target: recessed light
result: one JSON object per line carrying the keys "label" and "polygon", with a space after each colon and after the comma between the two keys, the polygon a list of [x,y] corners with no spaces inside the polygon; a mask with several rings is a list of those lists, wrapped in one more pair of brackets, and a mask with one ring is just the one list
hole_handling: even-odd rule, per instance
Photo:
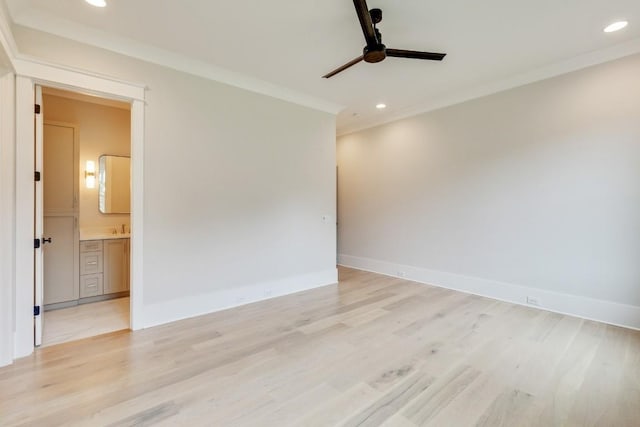
{"label": "recessed light", "polygon": [[106,4],[106,0],[85,0],[87,3],[93,6],[98,7],[106,7],[107,3]]}
{"label": "recessed light", "polygon": [[605,33],[609,33],[613,32],[618,31],[624,28],[628,25],[628,21],[617,21],[607,26],[604,30]]}
{"label": "recessed light", "polygon": [[386,108],[386,104],[382,103],[380,103],[376,105],[377,110],[378,109],[382,109]]}

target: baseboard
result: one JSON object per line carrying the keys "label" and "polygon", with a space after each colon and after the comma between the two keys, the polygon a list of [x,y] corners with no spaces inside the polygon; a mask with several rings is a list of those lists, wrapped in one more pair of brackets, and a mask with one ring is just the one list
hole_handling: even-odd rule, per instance
{"label": "baseboard", "polygon": [[[522,305],[596,321],[632,329],[640,330],[640,307],[586,297],[561,293],[502,282],[438,271],[372,259],[347,255],[339,255],[339,264],[343,266],[410,280],[418,282]],[[536,305],[527,304],[527,297],[534,297],[540,302]]]}
{"label": "baseboard", "polygon": [[251,303],[338,283],[337,268],[329,270],[296,276],[229,289],[221,290],[202,295],[195,295],[160,303],[151,304],[144,307],[144,327],[150,327],[211,313]]}
{"label": "baseboard", "polygon": [[106,301],[108,300],[121,298],[124,297],[129,297],[129,291],[100,295],[91,297],[80,298],[76,300],[69,301],[58,303],[48,304],[44,305],[44,310],[45,312],[68,308],[80,305]]}

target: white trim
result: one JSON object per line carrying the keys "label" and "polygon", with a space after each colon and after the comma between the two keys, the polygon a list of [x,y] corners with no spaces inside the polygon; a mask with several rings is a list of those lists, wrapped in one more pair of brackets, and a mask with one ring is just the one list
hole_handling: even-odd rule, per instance
{"label": "white trim", "polygon": [[[400,278],[508,302],[546,310],[633,329],[640,330],[640,307],[581,296],[560,293],[552,291],[479,278],[383,261],[367,258],[340,254],[339,259],[339,264],[344,266]],[[533,306],[526,304],[527,296],[536,297],[540,302],[540,306]]]}
{"label": "white trim", "polygon": [[342,136],[432,111],[504,91],[565,74],[635,54],[640,52],[640,37],[608,48],[587,53],[565,60],[512,76],[508,78],[494,81],[487,84],[450,92],[442,96],[432,98],[425,102],[412,107],[405,108],[378,118],[378,116],[338,129],[337,136]]}
{"label": "white trim", "polygon": [[15,218],[14,214],[15,204],[15,126],[14,106],[15,100],[15,76],[11,73],[0,77],[0,367],[12,363],[14,350],[14,305],[15,279],[14,270]]}
{"label": "white trim", "polygon": [[16,74],[31,78],[37,83],[42,85],[100,96],[105,96],[109,98],[129,101],[145,99],[145,85],[129,82],[82,70],[50,63],[45,61],[20,55],[20,57],[14,59]]}
{"label": "white trim", "polygon": [[34,232],[34,85],[30,77],[16,76],[16,181],[16,210],[15,273],[16,277],[15,292],[15,343],[14,358],[24,357],[32,353],[34,348],[34,320],[33,313],[34,291],[34,249],[33,244]]}
{"label": "white trim", "polygon": [[247,304],[325,286],[338,283],[337,268],[324,271],[292,277],[222,290],[202,295],[195,295],[169,301],[149,304],[145,310],[145,326],[149,327],[198,316]]}
{"label": "white trim", "polygon": [[138,330],[144,328],[143,279],[143,242],[144,210],[144,102],[136,100],[131,104],[131,154],[132,182],[131,199],[132,207],[131,211],[130,270],[130,326],[132,330]]}
{"label": "white trim", "polygon": [[335,115],[344,108],[344,106],[295,90],[214,65],[128,38],[109,33],[64,19],[34,11],[28,11],[15,18],[15,22],[21,25],[79,42],[97,47],[189,74],[205,78],[264,95]]}
{"label": "white trim", "polygon": [[[41,315],[34,318],[34,336],[35,346],[42,346],[44,319],[44,244],[43,243],[39,249],[34,250],[34,306],[41,306]],[[39,239],[44,237],[44,180],[35,183],[34,231],[33,236]],[[44,110],[41,110],[41,114],[35,115],[35,170],[43,172],[44,162]],[[73,164],[79,162],[78,155],[78,133],[75,126],[70,126],[73,130]],[[35,103],[42,106],[42,86],[35,84]],[[73,181],[77,180],[78,173],[74,164],[73,175]],[[74,207],[77,200],[76,195],[76,184],[73,189]],[[80,286],[74,279],[74,285]],[[76,255],[75,246],[74,246],[74,259]],[[75,273],[76,268],[73,268],[73,273]],[[78,230],[74,230],[75,235]]]}

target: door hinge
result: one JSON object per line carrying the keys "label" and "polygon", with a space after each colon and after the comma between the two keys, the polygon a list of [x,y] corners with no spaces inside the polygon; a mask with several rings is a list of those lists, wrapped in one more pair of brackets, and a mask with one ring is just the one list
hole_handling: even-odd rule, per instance
{"label": "door hinge", "polygon": [[34,239],[34,249],[37,249],[41,247],[41,242],[39,238],[35,238],[37,239]]}
{"label": "door hinge", "polygon": [[41,173],[39,171],[35,171],[34,178],[35,181],[37,182],[41,181]]}
{"label": "door hinge", "polygon": [[41,106],[39,104],[35,104],[35,114],[40,114],[41,110]]}
{"label": "door hinge", "polygon": [[34,306],[33,312],[34,314],[34,316],[36,316],[40,315],[41,309],[41,307],[39,306]]}

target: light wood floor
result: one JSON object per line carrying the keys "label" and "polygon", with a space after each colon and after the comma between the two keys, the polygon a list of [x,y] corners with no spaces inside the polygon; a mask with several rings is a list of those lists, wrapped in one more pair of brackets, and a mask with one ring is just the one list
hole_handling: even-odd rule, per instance
{"label": "light wood floor", "polygon": [[44,312],[43,346],[48,346],[67,342],[130,328],[129,297],[105,301],[80,305],[63,309],[48,311]]}
{"label": "light wood floor", "polygon": [[444,427],[473,426],[640,426],[640,333],[625,329],[359,271],[340,269],[340,284],[132,333],[122,332],[45,348],[7,368],[0,369],[0,425],[57,425],[266,426],[404,426],[426,425]]}

